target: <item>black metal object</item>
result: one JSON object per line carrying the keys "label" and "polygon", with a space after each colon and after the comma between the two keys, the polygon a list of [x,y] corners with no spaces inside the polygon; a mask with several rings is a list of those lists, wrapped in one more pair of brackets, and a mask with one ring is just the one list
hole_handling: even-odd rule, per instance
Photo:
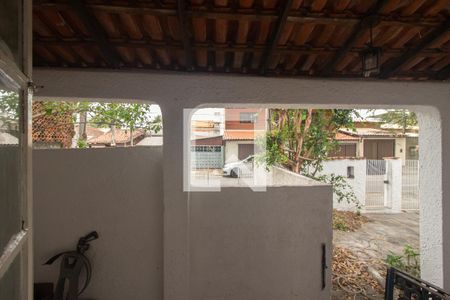
{"label": "black metal object", "polygon": [[326,271],[328,267],[326,263],[326,245],[324,242],[322,245],[322,253],[321,266],[321,270],[322,290],[325,289],[326,285]]}
{"label": "black metal object", "polygon": [[408,274],[393,267],[389,267],[386,278],[385,296],[385,300],[394,300],[394,291],[396,287],[400,291],[400,295],[398,299],[407,300],[409,299],[420,300],[430,299],[435,300],[450,300],[450,294],[446,293],[441,289],[427,282],[420,279],[414,277]]}
{"label": "black metal object", "polygon": [[49,282],[41,282],[39,283],[34,283],[34,300],[52,300],[53,298],[53,283]]}
{"label": "black metal object", "polygon": [[[77,300],[79,295],[81,295],[90,283],[92,272],[92,268],[89,259],[83,254],[89,249],[91,241],[98,239],[98,234],[95,230],[78,240],[76,251],[70,251],[59,253],[50,258],[45,264],[50,265],[60,257],[62,257],[59,276],[54,294],[53,300]],[[79,282],[81,271],[82,273],[83,267],[86,271],[86,278],[80,290],[79,288]],[[68,285],[65,284],[67,280]]]}

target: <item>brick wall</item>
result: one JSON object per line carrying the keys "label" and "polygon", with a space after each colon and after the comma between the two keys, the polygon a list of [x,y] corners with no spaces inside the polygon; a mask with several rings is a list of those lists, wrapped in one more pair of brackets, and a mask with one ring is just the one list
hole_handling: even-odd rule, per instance
{"label": "brick wall", "polygon": [[71,112],[48,115],[45,113],[44,104],[42,101],[37,101],[33,103],[32,109],[33,113],[32,124],[32,129],[33,143],[44,145],[46,144],[51,145],[59,145],[63,148],[70,148],[72,143],[72,139],[75,133]]}

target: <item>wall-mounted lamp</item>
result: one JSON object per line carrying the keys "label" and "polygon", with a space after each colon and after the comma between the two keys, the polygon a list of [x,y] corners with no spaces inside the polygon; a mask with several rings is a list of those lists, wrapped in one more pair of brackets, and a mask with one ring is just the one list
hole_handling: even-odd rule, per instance
{"label": "wall-mounted lamp", "polygon": [[381,65],[380,67],[381,61],[381,48],[373,46],[373,40],[372,27],[370,27],[370,42],[366,45],[366,49],[362,53],[362,75],[365,77],[369,77],[373,74],[376,75],[380,73]]}

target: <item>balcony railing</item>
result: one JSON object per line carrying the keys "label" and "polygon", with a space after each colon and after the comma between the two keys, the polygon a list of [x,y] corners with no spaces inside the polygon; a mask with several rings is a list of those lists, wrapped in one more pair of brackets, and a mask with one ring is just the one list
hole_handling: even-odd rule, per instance
{"label": "balcony railing", "polygon": [[[410,299],[419,300],[427,300],[431,299],[436,300],[450,300],[450,294],[446,293],[441,289],[427,282],[412,276],[395,268],[391,267],[388,271],[386,279],[385,300],[390,300],[399,299],[406,300]],[[398,298],[394,298],[394,291],[399,290],[399,294]]]}

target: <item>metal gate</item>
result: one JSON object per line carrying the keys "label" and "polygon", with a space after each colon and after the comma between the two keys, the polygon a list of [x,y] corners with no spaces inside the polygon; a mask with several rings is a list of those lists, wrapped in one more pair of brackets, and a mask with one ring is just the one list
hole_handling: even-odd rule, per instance
{"label": "metal gate", "polygon": [[219,169],[223,167],[223,146],[191,146],[191,165],[193,169]]}
{"label": "metal gate", "polygon": [[402,168],[402,209],[407,210],[415,210],[419,209],[419,160],[406,160]]}
{"label": "metal gate", "polygon": [[384,183],[386,172],[386,161],[382,160],[367,160],[366,179],[366,198],[365,204],[366,208],[383,208],[385,205],[384,201],[385,201],[384,193],[385,193],[384,187]]}

